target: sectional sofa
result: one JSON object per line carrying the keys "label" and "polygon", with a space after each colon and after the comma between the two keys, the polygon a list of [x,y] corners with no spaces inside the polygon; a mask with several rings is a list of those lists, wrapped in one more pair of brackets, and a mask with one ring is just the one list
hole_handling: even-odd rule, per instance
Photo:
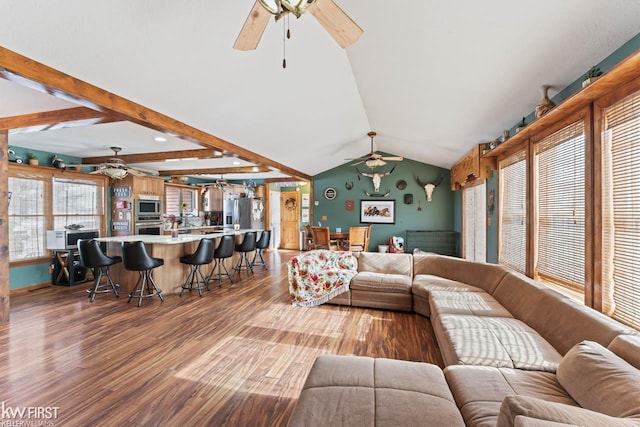
{"label": "sectional sofa", "polygon": [[531,279],[497,265],[471,262],[456,258],[432,254],[388,254],[364,252],[358,255],[358,273],[351,279],[350,290],[329,302],[356,306],[411,311],[430,317],[445,365],[444,371],[434,365],[396,360],[349,356],[320,356],[312,367],[289,422],[289,426],[409,426],[414,425],[471,426],[640,425],[640,336],[637,331],[556,292]]}

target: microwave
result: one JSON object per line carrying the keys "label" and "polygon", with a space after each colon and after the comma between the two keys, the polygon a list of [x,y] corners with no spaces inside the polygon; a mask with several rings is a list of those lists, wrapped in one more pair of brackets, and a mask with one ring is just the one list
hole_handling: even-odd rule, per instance
{"label": "microwave", "polygon": [[77,249],[77,242],[81,239],[93,239],[99,237],[99,230],[48,230],[46,234],[46,247],[50,250],[70,250]]}
{"label": "microwave", "polygon": [[135,199],[135,215],[157,215],[161,214],[161,200],[157,200]]}

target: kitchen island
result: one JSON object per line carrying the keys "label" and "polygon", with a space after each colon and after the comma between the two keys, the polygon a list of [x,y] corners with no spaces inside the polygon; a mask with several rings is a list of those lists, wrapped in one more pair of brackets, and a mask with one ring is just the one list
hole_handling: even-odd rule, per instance
{"label": "kitchen island", "polygon": [[[153,276],[155,281],[164,294],[172,294],[179,293],[189,271],[189,266],[179,262],[181,256],[193,253],[197,248],[201,239],[206,238],[215,240],[215,247],[217,247],[222,236],[229,234],[236,236],[236,243],[242,242],[245,233],[251,231],[257,231],[259,237],[261,230],[248,230],[228,230],[205,234],[181,234],[177,237],[165,236],[140,235],[109,237],[102,237],[94,240],[107,243],[107,255],[122,255],[121,246],[123,242],[141,241],[145,243],[147,251],[151,257],[164,259],[164,265],[153,270]],[[120,284],[120,290],[123,295],[130,293],[139,277],[138,272],[124,269],[123,263],[119,263],[110,267],[110,273],[115,283]],[[225,264],[230,271],[240,254],[235,254],[232,258],[225,259]],[[203,274],[207,275],[213,267],[213,263],[201,267]]]}

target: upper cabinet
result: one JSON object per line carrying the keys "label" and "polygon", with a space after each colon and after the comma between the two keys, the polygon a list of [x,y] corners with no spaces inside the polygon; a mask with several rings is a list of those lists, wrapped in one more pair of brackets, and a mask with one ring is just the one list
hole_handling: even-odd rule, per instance
{"label": "upper cabinet", "polygon": [[133,199],[140,198],[140,196],[157,196],[162,200],[164,197],[164,181],[162,178],[149,176],[143,176],[129,175],[121,181],[121,185],[130,186]]}
{"label": "upper cabinet", "polygon": [[479,144],[471,150],[458,162],[451,168],[451,188],[453,191],[457,190],[476,179],[486,179],[492,177],[492,169],[495,169],[495,159],[483,158],[482,151],[487,144]]}

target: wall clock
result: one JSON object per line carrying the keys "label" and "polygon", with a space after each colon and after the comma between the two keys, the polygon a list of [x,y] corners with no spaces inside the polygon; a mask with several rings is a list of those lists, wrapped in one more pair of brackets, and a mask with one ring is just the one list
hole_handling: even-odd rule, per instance
{"label": "wall clock", "polygon": [[324,192],[324,197],[328,200],[332,200],[336,198],[337,194],[336,189],[331,187],[327,188],[326,188]]}

